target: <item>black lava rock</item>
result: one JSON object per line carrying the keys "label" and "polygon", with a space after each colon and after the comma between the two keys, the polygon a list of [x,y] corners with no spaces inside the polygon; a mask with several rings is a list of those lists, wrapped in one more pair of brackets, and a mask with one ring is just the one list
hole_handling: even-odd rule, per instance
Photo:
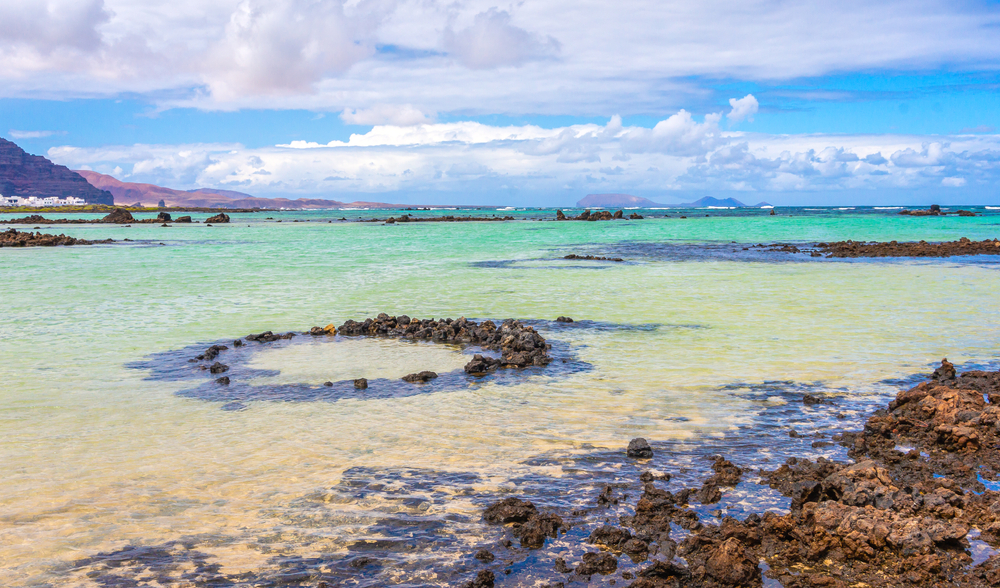
{"label": "black lava rock", "polygon": [[627,456],[633,458],[653,458],[653,452],[647,441],[643,438],[634,438],[630,442],[627,449]]}

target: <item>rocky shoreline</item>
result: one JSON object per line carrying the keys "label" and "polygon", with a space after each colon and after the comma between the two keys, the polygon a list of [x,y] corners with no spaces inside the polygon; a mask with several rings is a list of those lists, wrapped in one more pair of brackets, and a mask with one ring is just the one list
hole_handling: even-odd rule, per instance
{"label": "rocky shoreline", "polygon": [[975,255],[1000,255],[1000,239],[976,241],[963,237],[957,241],[930,243],[925,241],[913,242],[871,242],[857,241],[823,242],[810,246],[782,243],[758,244],[751,247],[772,252],[782,252],[795,254],[806,253],[813,257],[842,258],[914,257],[945,257]]}
{"label": "rocky shoreline", "polygon": [[[126,208],[116,208],[107,215],[100,219],[48,219],[38,214],[33,214],[25,217],[6,220],[0,220],[1,224],[159,224],[172,222],[183,223],[193,223],[191,216],[181,216],[174,219],[168,212],[159,212],[155,219],[136,219]],[[221,224],[230,222],[230,217],[225,213],[220,212],[205,220],[205,224],[217,223]]]}
{"label": "rocky shoreline", "polygon": [[[599,582],[640,588],[782,586],[789,588],[887,586],[983,587],[1000,585],[1000,482],[990,482],[1000,477],[1000,372],[971,371],[959,375],[946,359],[928,380],[900,393],[886,408],[875,411],[861,431],[841,433],[833,438],[846,448],[854,463],[792,457],[777,469],[754,472],[717,455],[712,465],[713,474],[699,487],[670,492],[659,486],[670,479],[670,473],[647,470],[638,477],[643,491],[629,514],[610,519],[580,539],[585,553],[572,563],[554,555],[552,567],[558,579],[550,587],[590,583],[593,575],[606,576]],[[488,525],[504,525],[507,536],[494,549],[481,549],[474,557],[483,566],[465,586],[487,588],[512,569],[513,560],[498,561],[494,553],[520,552],[524,558],[557,538],[566,539],[574,524],[583,524],[579,512],[545,512],[515,495],[489,505],[482,516]],[[718,503],[724,492],[751,474],[790,500],[788,513],[759,510],[740,520],[727,516],[706,522],[693,506]],[[607,509],[628,498],[609,485],[592,502],[594,510]],[[649,460],[653,451],[643,439],[635,439],[626,451],[630,459]],[[635,571],[617,571],[624,557],[641,567]],[[825,402],[821,397],[803,396],[805,406]],[[972,557],[973,544],[988,556]]]}
{"label": "rocky shoreline", "polygon": [[[556,221],[563,221],[576,220],[583,221],[597,221],[620,220],[625,218],[623,209],[612,213],[608,210],[592,212],[588,209],[576,217],[567,217],[562,210],[557,210]],[[633,212],[626,218],[629,220],[636,220],[643,219],[643,216]]]}
{"label": "rocky shoreline", "polygon": [[21,247],[44,246],[65,246],[86,245],[114,243],[114,239],[110,239],[92,241],[70,237],[63,234],[58,235],[46,234],[39,232],[20,232],[14,229],[0,232],[0,247]]}

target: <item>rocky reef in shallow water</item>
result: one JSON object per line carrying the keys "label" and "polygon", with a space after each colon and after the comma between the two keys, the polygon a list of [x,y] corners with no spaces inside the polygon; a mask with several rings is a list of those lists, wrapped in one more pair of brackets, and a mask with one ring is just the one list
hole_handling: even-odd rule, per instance
{"label": "rocky reef in shallow water", "polygon": [[[721,489],[735,487],[749,471],[717,455],[703,487],[670,492],[657,484],[671,475],[647,470],[640,477],[642,491],[631,513],[612,519],[580,540],[586,553],[570,562],[551,553],[530,556],[533,561],[551,557],[557,586],[590,584],[594,575],[611,576],[634,588],[743,587],[779,585],[791,588],[869,586],[987,587],[1000,585],[1000,482],[1000,448],[1000,372],[972,371],[959,375],[947,359],[929,380],[898,394],[895,400],[869,418],[863,430],[837,436],[856,463],[792,458],[775,470],[758,472],[760,484],[771,487],[790,499],[790,509],[784,514],[765,509],[740,519],[722,515],[716,524],[705,521],[692,503],[711,504],[719,500]],[[485,508],[485,523],[504,526],[527,552],[544,549],[548,539],[565,538],[582,511],[544,513],[529,501],[510,496]],[[494,550],[484,549],[475,556],[485,567],[466,586],[491,586],[515,561],[494,564],[493,550],[509,554],[515,543],[504,538]],[[604,508],[628,499],[610,485],[596,498],[594,509]],[[646,441],[637,439],[630,446],[630,458],[648,460],[653,451],[634,452]],[[623,556],[633,563],[648,562],[635,571],[619,571]]]}

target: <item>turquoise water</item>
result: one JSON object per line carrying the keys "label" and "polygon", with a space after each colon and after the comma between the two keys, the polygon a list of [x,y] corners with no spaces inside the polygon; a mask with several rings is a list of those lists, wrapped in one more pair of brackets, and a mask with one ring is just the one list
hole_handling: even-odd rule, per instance
{"label": "turquoise water", "polygon": [[[492,532],[477,521],[482,497],[516,489],[532,476],[556,479],[568,475],[557,459],[622,448],[634,436],[699,444],[760,423],[769,408],[786,402],[781,389],[807,389],[861,402],[896,393],[896,380],[920,373],[945,356],[956,363],[996,366],[1000,328],[1000,256],[930,260],[834,261],[742,252],[746,244],[777,241],[982,239],[1000,237],[1000,210],[976,218],[900,217],[893,211],[780,209],[773,218],[764,211],[684,211],[642,211],[646,220],[590,223],[528,220],[554,217],[554,211],[484,211],[526,219],[507,223],[358,223],[327,220],[398,216],[402,211],[323,211],[233,214],[231,225],[42,225],[42,231],[120,242],[92,247],[0,249],[0,434],[4,482],[0,487],[0,586],[100,585],[101,554],[151,545],[162,551],[148,557],[174,567],[131,569],[138,577],[159,570],[161,584],[183,585],[185,573],[207,574],[190,554],[201,553],[224,581],[199,576],[203,585],[264,585],[291,568],[313,582],[363,545],[414,544],[389,550],[396,565],[361,573],[355,583],[450,584],[444,571]],[[197,382],[159,378],[152,371],[165,353],[269,330],[287,332],[381,313],[426,317],[530,318],[569,363],[508,380],[379,395],[332,398],[257,398],[226,410],[227,400],[190,392]],[[421,368],[449,373],[468,359],[458,347],[339,339],[254,348],[247,359],[261,388],[364,377],[391,380]],[[624,257],[625,263],[562,260],[569,253]],[[353,492],[357,478],[386,477],[377,491]],[[548,322],[561,315],[594,322],[568,328]],[[744,394],[765,382],[776,382],[774,394]],[[426,537],[407,526],[433,520]],[[436,481],[425,487],[412,481],[417,471]],[[387,515],[410,523],[383,524]],[[459,210],[410,215],[464,214]]]}

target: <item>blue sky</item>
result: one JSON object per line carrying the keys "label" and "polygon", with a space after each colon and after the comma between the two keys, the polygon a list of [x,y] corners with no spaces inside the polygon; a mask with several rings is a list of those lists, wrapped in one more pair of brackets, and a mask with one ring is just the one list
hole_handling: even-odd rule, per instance
{"label": "blue sky", "polygon": [[566,205],[592,192],[627,192],[671,203],[710,194],[786,204],[891,204],[923,201],[1000,203],[1000,6],[995,2],[794,3],[775,1],[627,2],[615,7],[602,2],[524,1],[518,4],[389,0],[173,0],[8,0],[0,10],[0,135],[74,169],[93,169],[119,178],[180,188],[218,187],[259,195],[404,202]]}

